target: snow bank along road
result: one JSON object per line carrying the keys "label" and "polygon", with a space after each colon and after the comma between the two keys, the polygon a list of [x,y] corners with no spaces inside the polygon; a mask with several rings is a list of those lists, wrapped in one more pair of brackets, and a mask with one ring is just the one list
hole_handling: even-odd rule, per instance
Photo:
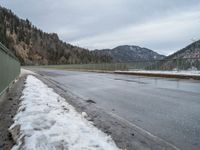
{"label": "snow bank along road", "polygon": [[120,74],[135,75],[147,76],[156,77],[163,77],[170,78],[187,79],[191,79],[200,80],[200,71],[194,71],[190,70],[186,71],[155,71],[139,70],[134,70],[130,71],[115,71],[114,73]]}
{"label": "snow bank along road", "polygon": [[46,69],[36,69],[35,71],[56,82],[64,89],[72,92],[85,100],[91,99],[96,102],[96,106],[100,107],[106,111],[124,119],[125,121],[138,126],[156,136],[161,138],[170,143],[183,150],[199,150],[200,148],[200,81],[194,80],[184,80],[161,78],[156,78],[128,75],[106,74],[100,73],[82,72],[58,70]]}
{"label": "snow bank along road", "polygon": [[61,97],[46,85],[35,77],[29,74],[26,81],[25,88],[23,91],[23,95],[21,98],[21,103],[17,114],[14,118],[14,123],[9,129],[17,144],[11,149],[16,150],[20,149],[33,150],[61,150],[65,149],[74,150],[87,150],[91,149],[98,150],[117,150],[117,147],[111,138],[93,126],[91,122],[87,121],[84,117],[88,116],[84,113],[81,115],[75,111],[75,109],[70,105]]}

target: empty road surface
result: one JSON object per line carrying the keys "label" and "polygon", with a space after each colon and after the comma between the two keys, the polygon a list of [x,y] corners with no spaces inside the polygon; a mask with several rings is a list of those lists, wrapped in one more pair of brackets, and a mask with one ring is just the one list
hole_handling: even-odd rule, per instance
{"label": "empty road surface", "polygon": [[86,100],[91,99],[95,101],[96,105],[104,109],[105,111],[114,113],[114,114],[151,133],[154,135],[159,137],[183,150],[200,150],[200,81],[192,80],[182,80],[162,78],[154,78],[129,75],[106,74],[100,73],[81,72],[46,69],[39,69],[36,71],[59,83],[62,88],[69,90],[80,97]]}

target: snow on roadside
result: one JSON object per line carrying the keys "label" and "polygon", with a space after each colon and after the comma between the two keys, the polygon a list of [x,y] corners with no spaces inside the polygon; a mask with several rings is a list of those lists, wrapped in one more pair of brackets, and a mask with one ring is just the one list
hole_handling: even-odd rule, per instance
{"label": "snow on roadside", "polygon": [[136,73],[143,73],[158,74],[170,74],[179,75],[183,75],[188,76],[186,75],[200,76],[200,71],[195,71],[191,70],[190,72],[190,70],[186,71],[188,70],[184,71],[180,70],[181,71],[158,71],[154,70],[156,71],[152,70],[131,70],[129,71],[115,71],[117,72],[121,72]]}
{"label": "snow on roadside", "polygon": [[17,150],[21,149],[30,150],[61,150],[65,149],[74,150],[116,150],[118,149],[111,137],[107,135],[92,125],[92,123],[87,120],[80,114],[75,110],[73,106],[69,105],[64,99],[53,91],[53,89],[49,88],[41,81],[35,77],[29,74],[26,81],[25,88],[23,92],[22,100],[17,114],[14,118],[14,123],[9,129],[16,143],[12,150]]}
{"label": "snow on roadside", "polygon": [[20,76],[21,76],[29,74],[35,75],[37,74],[29,70],[22,68],[21,67]]}

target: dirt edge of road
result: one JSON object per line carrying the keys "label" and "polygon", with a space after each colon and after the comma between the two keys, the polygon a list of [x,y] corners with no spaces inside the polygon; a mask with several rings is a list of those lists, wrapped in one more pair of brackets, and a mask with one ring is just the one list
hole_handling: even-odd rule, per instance
{"label": "dirt edge of road", "polygon": [[172,74],[156,73],[147,73],[131,72],[113,72],[116,74],[120,74],[131,75],[144,76],[151,77],[155,77],[170,78],[185,79],[187,79],[200,80],[200,76],[194,75],[186,75],[176,74]]}
{"label": "dirt edge of road", "polygon": [[13,140],[12,141],[12,137],[8,130],[9,128],[13,123],[13,118],[17,112],[18,108],[19,108],[20,98],[22,94],[22,90],[24,89],[24,85],[26,77],[26,75],[24,75],[20,77],[19,78],[16,82],[12,84],[10,88],[8,88],[4,94],[0,98],[1,99],[0,106],[0,149],[3,150],[7,150],[11,149],[14,144],[15,144]]}
{"label": "dirt edge of road", "polygon": [[78,97],[69,91],[67,91],[60,86],[59,84],[52,80],[48,79],[41,75],[36,75],[37,79],[38,78],[46,84],[51,88],[57,93],[67,100],[68,103],[75,107],[76,110],[81,113],[86,112],[88,116],[87,118],[88,120],[93,122],[94,125],[105,133],[111,136],[116,143],[119,148],[129,150],[178,150],[178,148],[172,144],[169,143],[155,136],[154,136],[138,127],[126,121],[119,117],[112,114],[112,112],[108,113],[103,110],[95,105],[95,104],[96,103],[91,100],[85,100]]}

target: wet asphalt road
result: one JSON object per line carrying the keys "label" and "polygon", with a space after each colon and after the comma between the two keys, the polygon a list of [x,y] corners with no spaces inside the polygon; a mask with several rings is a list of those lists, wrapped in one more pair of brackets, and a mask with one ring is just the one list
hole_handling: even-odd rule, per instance
{"label": "wet asphalt road", "polygon": [[41,69],[42,70],[37,69],[38,72],[55,81],[60,83],[61,87],[69,90],[80,97],[86,100],[90,99],[96,102],[96,106],[103,108],[106,112],[111,112],[122,118],[159,137],[183,150],[200,150],[200,81],[192,80],[183,80],[160,78],[155,78],[127,75],[106,74],[100,73],[80,72],[59,70]]}

